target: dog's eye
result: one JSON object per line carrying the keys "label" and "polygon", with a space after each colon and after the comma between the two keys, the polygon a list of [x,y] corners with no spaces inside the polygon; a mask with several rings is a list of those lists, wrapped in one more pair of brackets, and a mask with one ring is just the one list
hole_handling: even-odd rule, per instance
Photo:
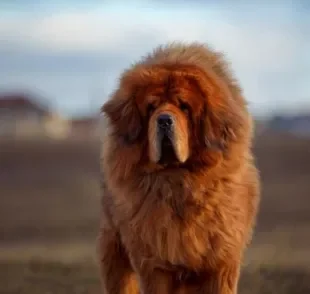
{"label": "dog's eye", "polygon": [[152,114],[154,112],[155,108],[156,107],[152,104],[148,104],[147,109],[147,111],[148,115]]}
{"label": "dog's eye", "polygon": [[183,102],[181,102],[179,106],[182,111],[186,113],[189,111],[189,105],[187,103]]}

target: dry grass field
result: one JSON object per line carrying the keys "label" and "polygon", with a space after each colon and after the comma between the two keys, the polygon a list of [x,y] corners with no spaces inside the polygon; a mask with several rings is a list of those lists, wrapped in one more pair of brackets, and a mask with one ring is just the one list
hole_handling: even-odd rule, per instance
{"label": "dry grass field", "polygon": [[[95,260],[95,239],[98,223],[100,191],[99,180],[99,146],[94,142],[71,141],[67,142],[11,142],[0,142],[0,293],[21,293],[26,294],[99,293],[98,269]],[[253,242],[247,253],[240,283],[240,294],[310,294],[310,140],[299,139],[286,135],[266,134],[258,137],[255,143],[255,151],[263,182],[263,195],[257,227]]]}

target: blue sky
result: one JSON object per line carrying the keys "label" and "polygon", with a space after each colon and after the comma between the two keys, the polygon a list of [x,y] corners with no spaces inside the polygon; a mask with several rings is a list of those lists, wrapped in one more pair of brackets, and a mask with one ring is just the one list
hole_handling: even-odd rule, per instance
{"label": "blue sky", "polygon": [[243,88],[252,112],[257,115],[264,115],[278,111],[297,111],[310,109],[310,16],[310,2],[304,1],[213,1],[149,1],[104,1],[94,0],[82,1],[64,0],[60,1],[4,0],[0,2],[0,91],[15,90],[28,91],[43,98],[53,107],[65,115],[75,115],[97,110],[117,84],[117,79],[122,70],[159,44],[175,40],[190,41],[201,41],[211,44],[215,49],[225,52]]}

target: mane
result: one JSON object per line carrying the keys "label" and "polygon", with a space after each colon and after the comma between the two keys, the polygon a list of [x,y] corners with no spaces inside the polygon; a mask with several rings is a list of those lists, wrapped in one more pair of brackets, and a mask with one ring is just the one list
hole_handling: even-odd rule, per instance
{"label": "mane", "polygon": [[208,71],[211,69],[227,84],[234,97],[242,95],[242,90],[231,69],[230,63],[225,58],[223,54],[212,49],[209,45],[196,42],[188,44],[181,42],[174,42],[159,46],[153,50],[153,52],[147,55],[134,65],[133,67],[147,65],[174,64],[195,65],[204,71]]}

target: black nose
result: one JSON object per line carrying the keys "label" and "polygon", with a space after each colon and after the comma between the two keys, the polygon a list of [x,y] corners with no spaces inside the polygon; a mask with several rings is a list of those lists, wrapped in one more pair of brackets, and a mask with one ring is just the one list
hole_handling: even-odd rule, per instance
{"label": "black nose", "polygon": [[168,114],[161,114],[157,119],[158,126],[161,128],[167,128],[171,127],[172,123],[173,125],[173,121],[172,117]]}

